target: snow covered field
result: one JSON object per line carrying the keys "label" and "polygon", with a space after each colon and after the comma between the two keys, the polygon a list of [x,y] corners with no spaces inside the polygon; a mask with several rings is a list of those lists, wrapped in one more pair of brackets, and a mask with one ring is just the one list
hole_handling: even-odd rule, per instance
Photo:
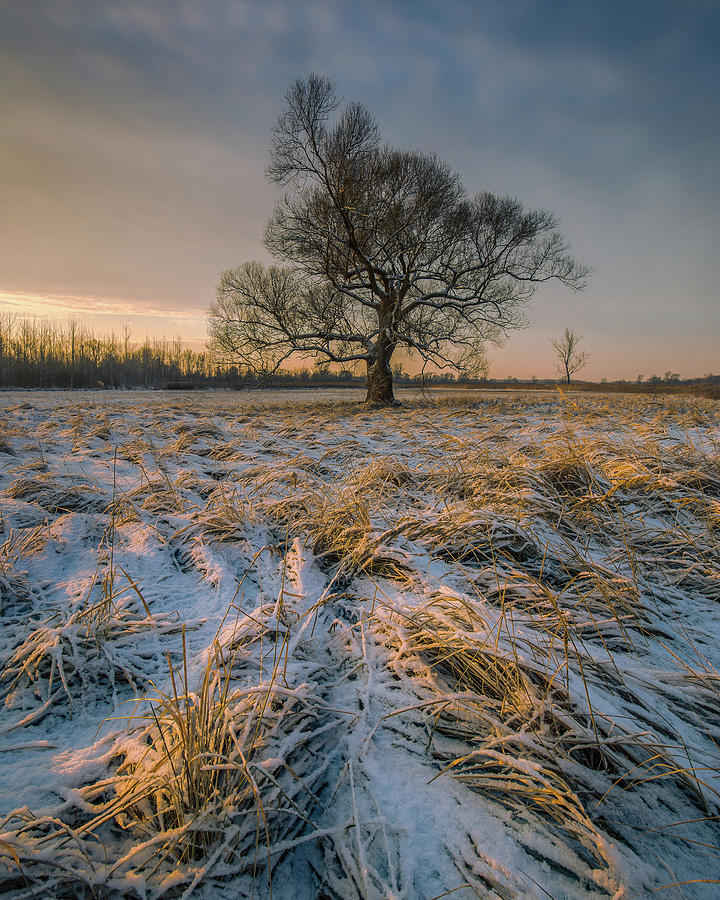
{"label": "snow covered field", "polygon": [[4,394],[0,401],[0,891],[4,896],[276,898],[713,898],[720,892],[720,406],[710,401],[634,397],[496,396],[408,400],[401,409],[369,411],[335,394]]}

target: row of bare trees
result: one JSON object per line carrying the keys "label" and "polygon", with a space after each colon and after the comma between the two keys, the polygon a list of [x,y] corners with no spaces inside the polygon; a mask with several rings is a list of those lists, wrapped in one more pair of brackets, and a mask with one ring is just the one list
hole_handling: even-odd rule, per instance
{"label": "row of bare trees", "polygon": [[226,383],[228,373],[219,373],[208,354],[183,347],[179,338],[169,341],[164,338],[133,342],[129,326],[125,326],[120,335],[113,332],[100,335],[84,326],[75,318],[61,325],[41,318],[18,317],[10,313],[0,313],[0,387],[70,388],[127,387],[160,387],[173,382],[192,382],[197,384]]}
{"label": "row of bare trees", "polygon": [[[348,369],[331,368],[327,365],[317,365],[311,368],[280,369],[269,377],[261,375],[249,368],[222,364],[207,351],[197,352],[183,346],[180,339],[146,338],[141,342],[133,342],[129,325],[125,325],[120,333],[99,334],[73,318],[64,323],[0,311],[0,388],[96,389],[101,388],[226,387],[232,388],[253,387],[288,388],[328,386],[360,386],[362,378]],[[426,375],[423,380],[431,383],[440,376]],[[410,377],[404,374],[398,379],[405,383],[411,383]]]}

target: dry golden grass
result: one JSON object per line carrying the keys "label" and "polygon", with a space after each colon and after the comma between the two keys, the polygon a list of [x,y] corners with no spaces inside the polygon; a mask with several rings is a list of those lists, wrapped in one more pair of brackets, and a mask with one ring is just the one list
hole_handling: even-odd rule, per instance
{"label": "dry golden grass", "polygon": [[[416,828],[372,782],[372,755],[401,753],[414,784],[446,785],[470,824],[477,810],[489,810],[516,840],[532,878],[504,870],[466,836],[432,830],[434,859],[454,859],[463,880],[443,886],[484,896],[534,896],[530,881],[547,876],[537,890],[569,896],[625,896],[656,891],[668,878],[633,871],[634,852],[665,854],[669,845],[649,839],[659,809],[686,842],[683,879],[710,885],[713,871],[697,847],[720,855],[713,829],[720,811],[720,680],[713,614],[720,599],[720,448],[717,404],[695,400],[599,399],[559,394],[553,397],[407,403],[403,410],[371,411],[342,403],[309,407],[250,408],[226,398],[210,413],[198,399],[142,411],[143,427],[116,451],[125,489],[108,492],[87,480],[27,466],[7,474],[4,496],[53,516],[68,509],[97,512],[110,563],[81,607],[41,619],[5,662],[2,678],[6,697],[37,692],[18,728],[81,699],[90,658],[140,691],[143,672],[114,651],[145,628],[173,631],[171,620],[154,616],[137,583],[111,564],[117,528],[156,534],[155,552],[214,599],[228,591],[232,606],[196,674],[183,634],[182,662],[169,665],[167,683],[130,717],[126,733],[105,740],[106,775],[82,784],[63,815],[42,817],[19,811],[4,823],[5,890],[31,893],[45,882],[60,896],[74,884],[101,896],[141,880],[152,897],[238,878],[243,890],[269,896],[271,869],[300,842],[316,843],[326,856],[312,855],[318,897],[420,896],[420,882],[403,881],[403,830]],[[38,602],[23,574],[47,537],[46,525],[7,532],[0,550],[0,589],[30,605]],[[118,418],[90,409],[45,436],[88,460],[118,433]],[[303,547],[305,572],[292,571],[293,547]],[[343,801],[351,812],[344,818],[332,812]]]}
{"label": "dry golden grass", "polygon": [[[181,663],[175,668],[168,655],[169,692],[158,692],[129,718],[127,734],[105,740],[104,755],[111,769],[109,775],[84,786],[77,797],[74,823],[35,817],[21,809],[3,822],[12,836],[0,846],[0,856],[9,860],[9,872],[0,882],[6,891],[25,885],[31,896],[38,888],[62,897],[67,890],[88,890],[94,895],[113,895],[137,883],[156,896],[192,888],[217,873],[222,877],[247,873],[270,884],[274,856],[292,846],[295,835],[308,824],[317,800],[313,790],[329,764],[319,753],[327,727],[314,707],[307,685],[289,686],[283,673],[281,647],[275,646],[274,661],[261,683],[243,687],[239,679],[246,655],[242,651],[255,641],[282,641],[278,631],[254,618],[240,624],[222,628],[224,644],[216,637],[194,688],[190,688],[188,650],[183,627]],[[108,860],[104,843],[121,835],[125,848],[119,859]]]}

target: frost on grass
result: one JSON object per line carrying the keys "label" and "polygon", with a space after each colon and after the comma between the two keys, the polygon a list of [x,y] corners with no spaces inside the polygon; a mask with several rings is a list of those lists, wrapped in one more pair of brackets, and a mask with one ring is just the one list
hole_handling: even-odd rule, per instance
{"label": "frost on grass", "polygon": [[[132,716],[126,733],[105,740],[98,750],[107,766],[107,775],[80,788],[64,807],[62,819],[35,819],[20,810],[4,823],[13,829],[12,848],[17,858],[17,870],[6,885],[11,888],[42,883],[45,890],[62,891],[81,884],[89,891],[107,891],[125,895],[148,890],[153,894],[189,892],[205,879],[222,880],[247,873],[269,884],[273,856],[291,851],[298,834],[311,824],[316,788],[333,757],[323,750],[329,729],[327,715],[312,702],[317,699],[309,685],[289,686],[278,682],[274,671],[266,682],[242,689],[233,678],[234,655],[216,642],[194,690],[186,683],[187,672],[170,669],[171,693],[147,699],[146,710]],[[108,863],[106,850],[109,843],[117,845],[116,858]]]}
{"label": "frost on grass", "polygon": [[0,890],[13,898],[50,891],[54,896],[368,897],[715,897],[720,887],[720,625],[720,436],[716,403],[648,398],[571,400],[560,395],[408,403],[402,410],[370,411],[345,403],[252,405],[234,395],[166,400],[153,395],[106,397],[74,409],[56,396],[37,395],[3,414],[12,449],[0,458],[0,593],[3,723],[0,750],[7,786],[26,769],[37,772],[44,789],[3,797]]}
{"label": "frost on grass", "polygon": [[148,679],[148,659],[157,649],[159,641],[182,628],[177,618],[153,616],[136,584],[124,572],[125,587],[117,588],[118,573],[111,569],[101,579],[95,574],[86,598],[75,610],[55,610],[32,623],[32,630],[12,652],[0,668],[0,696],[7,712],[15,712],[16,720],[0,729],[0,733],[12,731],[22,726],[37,722],[49,714],[62,712],[67,705],[69,713],[94,701],[97,695],[108,691],[115,697],[119,682],[125,682],[135,694],[143,690]]}

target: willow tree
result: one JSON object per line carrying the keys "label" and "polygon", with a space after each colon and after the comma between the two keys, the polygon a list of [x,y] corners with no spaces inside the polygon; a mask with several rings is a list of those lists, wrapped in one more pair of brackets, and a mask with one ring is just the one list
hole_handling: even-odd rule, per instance
{"label": "willow tree", "polygon": [[540,283],[553,279],[579,290],[588,270],[574,262],[551,212],[527,210],[515,199],[484,192],[469,198],[458,175],[432,154],[393,148],[381,142],[377,123],[364,106],[340,101],[330,80],[314,75],[291,86],[272,138],[267,177],[286,189],[265,229],[265,247],[286,266],[266,266],[252,261],[223,273],[210,314],[211,347],[225,360],[267,372],[276,371],[290,356],[299,355],[343,364],[364,363],[367,369],[367,401],[381,404],[393,402],[391,358],[400,348],[417,354],[424,362],[468,373],[481,357],[483,344],[522,324],[522,309]]}

